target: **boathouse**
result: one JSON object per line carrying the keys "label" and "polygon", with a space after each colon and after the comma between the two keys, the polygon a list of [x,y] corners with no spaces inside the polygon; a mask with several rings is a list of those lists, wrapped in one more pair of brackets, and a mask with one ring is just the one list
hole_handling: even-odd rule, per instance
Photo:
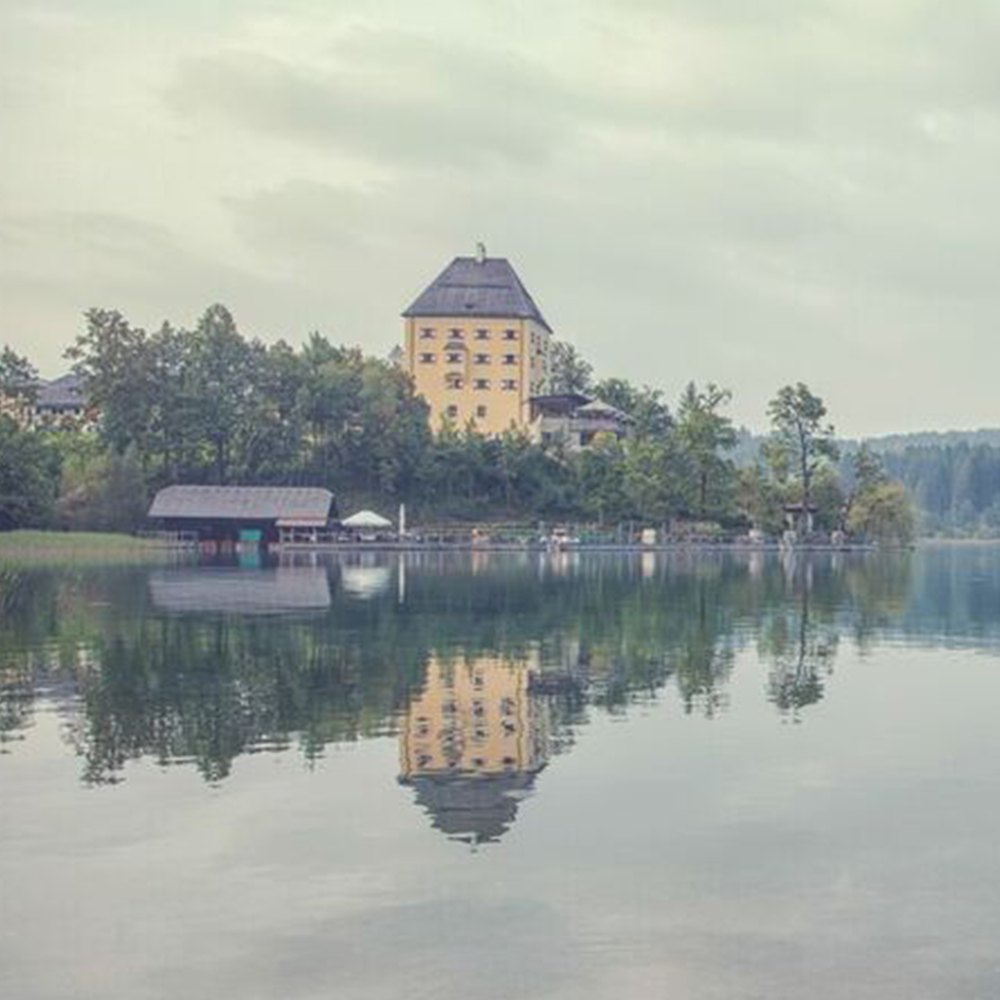
{"label": "boathouse", "polygon": [[266,487],[172,486],[159,491],[147,515],[159,530],[224,547],[239,545],[269,545],[300,533],[315,536],[328,530],[337,515],[334,495],[326,489],[316,488]]}

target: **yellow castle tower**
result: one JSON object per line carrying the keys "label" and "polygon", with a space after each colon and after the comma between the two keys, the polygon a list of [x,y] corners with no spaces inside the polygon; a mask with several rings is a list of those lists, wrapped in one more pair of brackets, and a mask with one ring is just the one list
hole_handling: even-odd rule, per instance
{"label": "yellow castle tower", "polygon": [[437,432],[447,421],[461,428],[471,421],[481,433],[498,435],[511,428],[525,429],[531,418],[529,400],[548,391],[552,330],[507,258],[489,257],[481,243],[474,257],[456,257],[403,314],[405,363],[418,391],[431,407],[431,427]]}

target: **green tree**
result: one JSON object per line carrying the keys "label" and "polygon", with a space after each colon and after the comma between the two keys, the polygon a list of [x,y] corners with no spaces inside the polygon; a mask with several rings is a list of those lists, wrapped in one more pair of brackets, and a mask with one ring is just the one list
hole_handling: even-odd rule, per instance
{"label": "green tree", "polygon": [[43,435],[20,429],[12,419],[6,416],[0,416],[0,532],[20,528],[45,526],[50,520],[58,486],[59,472],[59,454]]}
{"label": "green tree", "polygon": [[684,509],[684,460],[671,435],[661,439],[644,438],[627,442],[623,474],[624,486],[631,513],[638,518],[648,522],[664,524]]}
{"label": "green tree", "polygon": [[593,395],[628,414],[633,419],[635,436],[640,438],[651,437],[661,437],[670,433],[673,423],[668,406],[663,401],[662,392],[646,386],[638,387],[624,379],[610,378],[597,383],[593,389]]}
{"label": "green tree", "polygon": [[722,410],[731,401],[731,393],[710,382],[702,391],[692,381],[686,388],[677,411],[676,433],[680,448],[693,468],[695,485],[694,510],[698,518],[706,518],[711,513],[720,514],[726,487],[731,481],[734,470],[732,463],[724,457],[724,453],[732,450],[736,444],[736,433],[731,420]]}
{"label": "green tree", "polygon": [[134,448],[130,448],[124,455],[93,448],[93,439],[79,434],[71,456],[65,463],[60,493],[56,506],[56,521],[59,526],[70,530],[131,532],[141,528],[145,521],[149,499],[143,469]]}
{"label": "green tree", "polygon": [[579,353],[573,345],[559,340],[553,340],[550,364],[550,388],[553,393],[586,393],[591,387],[593,368]]}
{"label": "green tree", "polygon": [[73,362],[74,371],[85,379],[91,403],[101,414],[101,435],[111,448],[121,453],[134,444],[142,457],[149,454],[157,387],[155,370],[146,332],[140,328],[133,327],[121,313],[112,310],[92,309],[86,313],[86,328],[66,352],[66,357]]}
{"label": "green tree", "polygon": [[30,411],[37,397],[38,385],[38,371],[30,361],[5,345],[0,353],[0,408],[0,412],[5,412],[22,424],[27,424]]}
{"label": "green tree", "polygon": [[34,365],[25,357],[18,354],[6,344],[0,353],[0,392],[10,397],[20,397],[26,395],[34,395],[37,389],[38,372]]}
{"label": "green tree", "polygon": [[863,443],[856,453],[852,456],[851,463],[855,493],[863,493],[888,481],[884,466],[879,456],[867,443]]}
{"label": "green tree", "polygon": [[881,482],[869,487],[858,495],[852,504],[848,520],[848,527],[851,532],[881,543],[894,544],[909,544],[915,535],[915,518],[910,500],[902,484],[894,482]]}
{"label": "green tree", "polygon": [[826,422],[827,411],[822,399],[812,393],[802,382],[783,387],[767,407],[773,430],[770,445],[770,456],[777,463],[782,461],[800,486],[802,504],[807,508],[813,503],[813,482],[817,472],[827,461],[837,461],[839,451],[835,441],[833,426]]}
{"label": "green tree", "polygon": [[616,522],[628,515],[628,502],[624,481],[625,459],[625,448],[614,436],[603,436],[590,447],[573,456],[575,495],[582,511],[587,517],[596,519],[599,523]]}
{"label": "green tree", "polygon": [[190,341],[190,368],[194,429],[197,438],[204,443],[208,451],[213,477],[217,483],[226,484],[243,457],[237,450],[248,421],[248,417],[255,407],[255,350],[240,334],[232,315],[223,305],[210,306],[199,321]]}
{"label": "green tree", "polygon": [[820,529],[828,531],[841,530],[846,527],[845,521],[849,508],[838,472],[833,466],[825,465],[817,470],[812,485],[812,503],[816,509],[816,524]]}
{"label": "green tree", "polygon": [[735,504],[737,512],[755,529],[771,534],[778,534],[783,526],[783,511],[784,499],[781,487],[767,475],[758,462],[752,466],[740,469],[737,475],[735,494]]}

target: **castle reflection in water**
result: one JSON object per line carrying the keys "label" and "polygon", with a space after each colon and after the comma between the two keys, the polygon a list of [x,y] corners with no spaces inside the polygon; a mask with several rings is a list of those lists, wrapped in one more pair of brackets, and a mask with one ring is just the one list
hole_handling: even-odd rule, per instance
{"label": "castle reflection in water", "polygon": [[547,702],[532,694],[532,679],[540,674],[538,654],[534,653],[527,661],[509,661],[496,657],[484,657],[444,659],[435,655],[428,662],[423,690],[410,701],[400,728],[400,782],[414,789],[416,800],[429,814],[434,827],[451,837],[476,843],[498,840],[515,819],[519,801],[531,791],[536,776],[544,767],[550,756],[550,720]]}

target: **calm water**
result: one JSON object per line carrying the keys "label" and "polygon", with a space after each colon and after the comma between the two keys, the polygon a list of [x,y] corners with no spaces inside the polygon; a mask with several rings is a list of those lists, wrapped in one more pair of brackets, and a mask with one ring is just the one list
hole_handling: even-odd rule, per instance
{"label": "calm water", "polygon": [[275,566],[194,566],[44,569],[0,567],[0,996],[6,1000],[509,998],[996,998],[1000,987],[1000,548],[941,548],[898,557],[357,557]]}

